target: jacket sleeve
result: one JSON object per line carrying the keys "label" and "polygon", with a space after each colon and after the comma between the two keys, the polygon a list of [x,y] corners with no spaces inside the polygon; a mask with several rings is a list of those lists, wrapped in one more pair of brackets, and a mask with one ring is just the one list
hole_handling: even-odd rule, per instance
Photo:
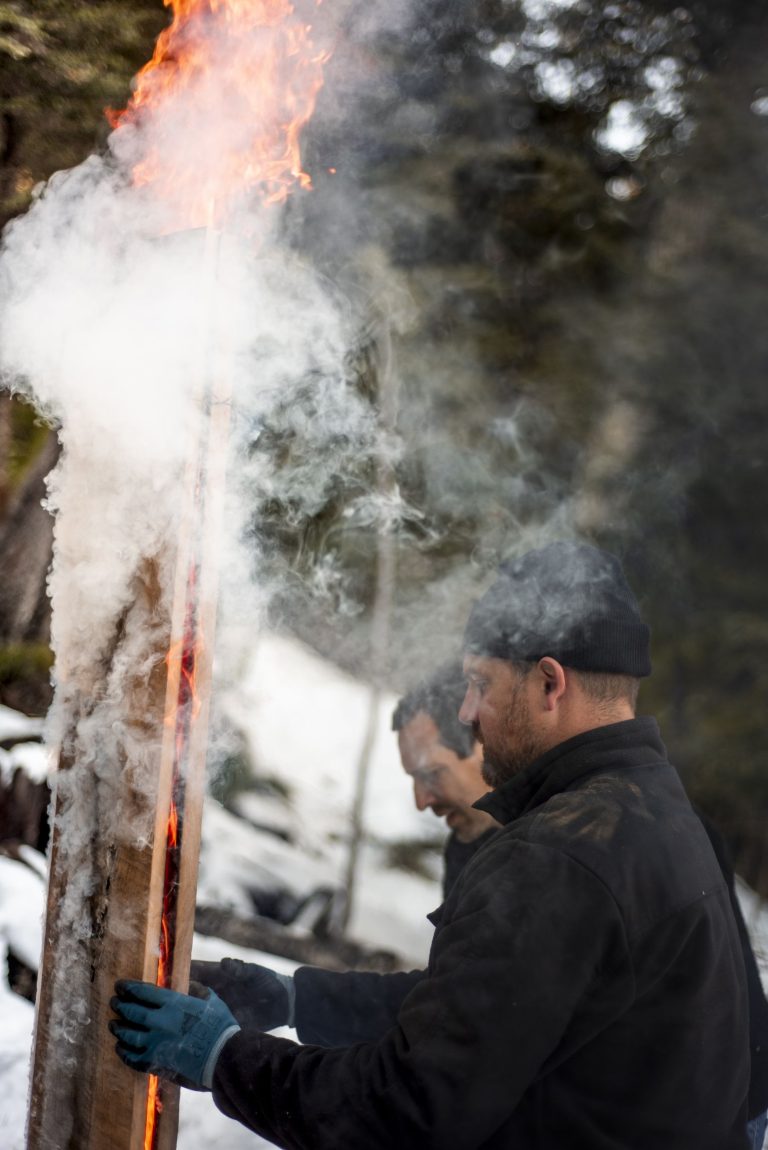
{"label": "jacket sleeve", "polygon": [[[225,1046],[214,1074],[213,1096],[220,1109],[286,1150],[338,1150],[339,1145],[377,1150],[472,1150],[483,1145],[509,1116],[548,1059],[554,1058],[578,1005],[591,996],[600,966],[627,960],[623,923],[611,894],[593,874],[558,851],[517,841],[484,851],[467,867],[434,938],[428,976],[417,981],[403,1002],[396,1025],[378,1040],[340,1049],[303,1046],[252,1031],[239,1033]],[[499,849],[513,855],[501,869],[492,865]]]}
{"label": "jacket sleeve", "polygon": [[427,973],[423,971],[383,974],[364,972],[332,972],[312,967],[300,967],[293,976],[296,991],[295,1012],[295,1026],[301,1042],[323,1046],[345,1046],[381,1038],[396,1022],[400,1007],[410,991]]}

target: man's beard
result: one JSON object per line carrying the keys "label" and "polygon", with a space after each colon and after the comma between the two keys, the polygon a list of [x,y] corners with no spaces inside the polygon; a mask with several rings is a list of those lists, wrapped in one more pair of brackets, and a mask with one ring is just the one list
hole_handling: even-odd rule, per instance
{"label": "man's beard", "polygon": [[496,788],[523,770],[546,750],[543,740],[532,728],[529,707],[520,682],[512,696],[504,718],[504,728],[498,743],[489,744],[488,739],[483,739],[482,777],[489,787]]}

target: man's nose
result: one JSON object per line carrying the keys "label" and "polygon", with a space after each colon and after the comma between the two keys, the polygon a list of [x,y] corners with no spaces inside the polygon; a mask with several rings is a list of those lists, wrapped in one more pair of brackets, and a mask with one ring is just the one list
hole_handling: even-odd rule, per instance
{"label": "man's nose", "polygon": [[422,811],[429,808],[431,804],[434,800],[434,796],[428,787],[418,781],[414,781],[414,799],[417,810]]}
{"label": "man's nose", "polygon": [[470,685],[467,689],[464,699],[458,713],[459,720],[463,725],[471,726],[475,724],[477,717],[477,691]]}

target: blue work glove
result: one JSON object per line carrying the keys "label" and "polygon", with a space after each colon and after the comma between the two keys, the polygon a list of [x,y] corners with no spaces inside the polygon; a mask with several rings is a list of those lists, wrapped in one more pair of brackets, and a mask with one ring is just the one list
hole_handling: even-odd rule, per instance
{"label": "blue work glove", "polygon": [[[187,1086],[210,1089],[216,1063],[224,1045],[240,1028],[227,1006],[213,991],[192,985],[193,994],[187,995],[141,981],[121,980],[115,983],[116,996],[109,1003],[120,1019],[110,1021],[109,1029],[117,1039],[116,1051],[124,1063],[133,1069],[158,1075]],[[195,996],[198,990],[203,997]]]}
{"label": "blue work glove", "polygon": [[244,962],[238,959],[225,958],[220,962],[192,961],[190,976],[197,982],[213,990],[228,1006],[241,1026],[268,1031],[283,1025],[290,1026],[294,1025],[295,992],[293,978],[257,964]]}

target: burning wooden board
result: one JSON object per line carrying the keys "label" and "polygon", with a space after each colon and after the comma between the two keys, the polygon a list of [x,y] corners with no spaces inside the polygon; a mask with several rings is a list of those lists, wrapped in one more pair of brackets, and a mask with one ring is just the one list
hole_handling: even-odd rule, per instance
{"label": "burning wooden board", "polygon": [[[123,1067],[106,1028],[115,978],[138,977],[186,990],[192,936],[216,602],[216,572],[229,410],[227,383],[209,364],[225,360],[218,345],[202,358],[197,404],[201,415],[189,461],[186,512],[181,516],[181,538],[139,563],[126,607],[92,657],[69,659],[57,648],[56,711],[61,732],[44,952],[40,973],[28,1136],[29,1150],[163,1150],[176,1144],[177,1090]],[[292,188],[310,186],[300,164],[297,135],[313,111],[326,55],[313,47],[309,29],[286,0],[171,0],[174,18],[139,77],[128,109],[113,117],[112,151],[132,169],[132,181],[168,234],[202,226],[208,235],[202,280],[214,311],[219,227],[226,221],[246,219],[250,244],[259,230],[247,202],[256,194],[266,204],[282,203]],[[84,488],[100,483],[86,453],[82,462]],[[65,462],[70,471],[79,466],[70,449]],[[216,345],[220,331],[213,322],[210,338]],[[82,574],[73,562],[70,577]]]}

